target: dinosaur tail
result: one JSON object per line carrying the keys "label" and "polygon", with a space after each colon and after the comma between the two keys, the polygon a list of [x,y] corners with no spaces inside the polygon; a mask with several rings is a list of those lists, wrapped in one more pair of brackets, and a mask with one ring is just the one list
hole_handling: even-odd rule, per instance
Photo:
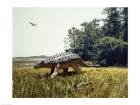
{"label": "dinosaur tail", "polygon": [[85,64],[83,60],[81,59],[80,58],[81,63],[80,66],[85,67],[100,67],[100,65],[91,65]]}

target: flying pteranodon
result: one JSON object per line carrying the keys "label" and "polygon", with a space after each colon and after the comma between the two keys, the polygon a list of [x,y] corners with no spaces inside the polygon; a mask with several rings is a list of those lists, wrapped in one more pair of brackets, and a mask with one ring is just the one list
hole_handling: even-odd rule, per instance
{"label": "flying pteranodon", "polygon": [[33,26],[36,26],[37,24],[31,22],[27,22]]}

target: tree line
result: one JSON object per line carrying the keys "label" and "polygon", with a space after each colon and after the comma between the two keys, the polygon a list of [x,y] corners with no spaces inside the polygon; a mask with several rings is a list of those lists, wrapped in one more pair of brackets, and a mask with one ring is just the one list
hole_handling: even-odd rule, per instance
{"label": "tree line", "polygon": [[[92,21],[88,22],[83,22],[81,25],[81,29],[75,28],[77,27],[72,27],[72,28],[68,30],[68,34],[67,38],[64,39],[65,45],[69,45],[69,48],[65,49],[65,51],[70,51],[79,54],[82,58],[82,59],[87,61],[91,61],[96,64],[99,64],[105,66],[111,66],[116,65],[127,66],[128,62],[128,8],[126,7],[113,7],[109,8],[104,8],[103,12],[102,13],[107,16],[105,17],[107,18],[101,19],[94,18]],[[103,22],[103,25],[100,25],[100,22]]]}

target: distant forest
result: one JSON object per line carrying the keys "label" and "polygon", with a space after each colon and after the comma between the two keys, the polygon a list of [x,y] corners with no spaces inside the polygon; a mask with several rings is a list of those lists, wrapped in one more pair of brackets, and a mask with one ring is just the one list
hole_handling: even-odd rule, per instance
{"label": "distant forest", "polygon": [[[68,30],[68,34],[67,38],[64,39],[65,45],[69,45],[69,48],[65,49],[66,52],[70,51],[79,54],[82,58],[82,59],[87,61],[91,61],[95,64],[99,64],[103,66],[115,66],[113,65],[120,66],[127,66],[128,64],[128,8],[126,7],[113,7],[109,8],[105,8],[102,13],[107,16],[105,17],[107,18],[101,19],[94,18],[92,21],[88,22],[81,23],[81,29],[75,28],[77,27],[72,27],[72,28]],[[101,20],[103,23],[103,25],[100,25]]]}

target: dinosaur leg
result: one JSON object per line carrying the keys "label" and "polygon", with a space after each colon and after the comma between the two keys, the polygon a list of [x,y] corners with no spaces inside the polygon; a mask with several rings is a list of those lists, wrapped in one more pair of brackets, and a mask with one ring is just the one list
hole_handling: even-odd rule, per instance
{"label": "dinosaur leg", "polygon": [[78,66],[80,65],[73,65],[72,67],[75,71],[76,73],[80,73],[81,71],[80,67]]}
{"label": "dinosaur leg", "polygon": [[52,72],[51,78],[53,78],[58,75],[58,73],[60,69],[60,64],[58,63],[55,68],[53,74]]}
{"label": "dinosaur leg", "polygon": [[52,76],[52,72],[53,73],[55,68],[51,68],[51,73],[50,73]]}
{"label": "dinosaur leg", "polygon": [[64,76],[66,74],[68,74],[68,68],[63,69],[64,73],[63,71]]}

